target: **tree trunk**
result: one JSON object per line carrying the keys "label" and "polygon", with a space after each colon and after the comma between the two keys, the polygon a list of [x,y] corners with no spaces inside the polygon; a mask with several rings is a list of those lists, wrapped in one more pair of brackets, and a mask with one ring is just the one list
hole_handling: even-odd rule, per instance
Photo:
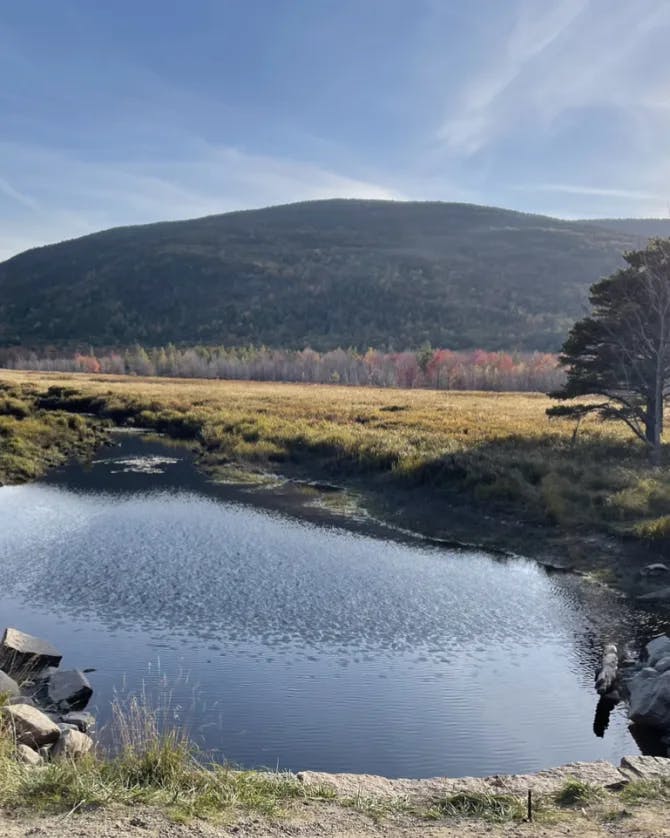
{"label": "tree trunk", "polygon": [[661,465],[661,438],[663,418],[663,399],[658,399],[650,396],[647,401],[645,420],[645,435],[649,448],[649,453],[651,465],[656,467]]}

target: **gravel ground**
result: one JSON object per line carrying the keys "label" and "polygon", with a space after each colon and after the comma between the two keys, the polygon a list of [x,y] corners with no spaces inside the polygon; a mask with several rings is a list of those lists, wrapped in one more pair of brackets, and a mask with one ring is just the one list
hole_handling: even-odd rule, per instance
{"label": "gravel ground", "polygon": [[450,821],[431,823],[401,816],[390,816],[378,822],[363,813],[335,804],[310,803],[293,810],[280,819],[270,820],[254,817],[245,817],[220,825],[196,821],[185,824],[172,823],[163,813],[146,808],[122,809],[109,809],[59,816],[43,817],[0,815],[0,837],[5,838],[133,838],[230,838],[286,838],[291,835],[300,838],[328,836],[334,838],[451,838],[473,838],[477,836],[489,836],[493,838],[535,836],[539,838],[600,838],[604,836],[632,836],[636,838],[670,838],[670,827],[667,808],[663,803],[646,805],[624,814],[623,808],[606,813],[608,817],[618,816],[616,820],[604,822],[605,812],[601,809],[574,813],[566,821],[553,825],[529,824],[511,824],[497,825],[474,821]]}

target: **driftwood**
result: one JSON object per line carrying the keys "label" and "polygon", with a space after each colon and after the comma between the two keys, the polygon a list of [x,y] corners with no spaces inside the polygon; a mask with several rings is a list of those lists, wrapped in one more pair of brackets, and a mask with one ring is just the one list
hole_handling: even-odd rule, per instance
{"label": "driftwood", "polygon": [[596,676],[596,691],[602,696],[609,694],[614,690],[616,683],[618,671],[618,651],[616,646],[612,644],[607,644],[604,649],[601,668]]}

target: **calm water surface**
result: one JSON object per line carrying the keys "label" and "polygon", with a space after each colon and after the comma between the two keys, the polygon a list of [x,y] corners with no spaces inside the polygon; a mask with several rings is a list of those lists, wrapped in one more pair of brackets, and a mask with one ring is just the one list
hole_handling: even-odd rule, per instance
{"label": "calm water surface", "polygon": [[[581,586],[570,578],[548,575],[531,561],[495,559],[483,553],[450,551],[413,540],[348,531],[341,526],[310,523],[254,505],[254,494],[212,484],[194,470],[189,452],[125,434],[116,448],[106,449],[92,467],[69,466],[40,484],[0,488],[0,621],[48,638],[65,652],[65,665],[95,667],[93,709],[103,723],[108,718],[110,698],[144,691],[218,758],[250,766],[381,773],[393,776],[474,775],[532,770],[575,760],[614,759],[637,751],[621,712],[615,713],[603,739],[593,735],[593,673],[604,642],[625,640],[655,629],[648,619],[607,594]],[[150,469],[138,472],[132,458],[140,456],[170,460],[149,459]]]}

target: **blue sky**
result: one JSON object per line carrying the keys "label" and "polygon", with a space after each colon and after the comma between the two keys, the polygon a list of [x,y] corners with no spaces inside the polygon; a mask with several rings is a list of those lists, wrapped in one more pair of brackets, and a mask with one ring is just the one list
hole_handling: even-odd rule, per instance
{"label": "blue sky", "polygon": [[0,6],[0,259],[33,246],[117,225],[190,217],[230,210],[322,197],[362,197],[476,202],[568,217],[670,215],[670,6],[665,0],[186,0],[25,0]]}

